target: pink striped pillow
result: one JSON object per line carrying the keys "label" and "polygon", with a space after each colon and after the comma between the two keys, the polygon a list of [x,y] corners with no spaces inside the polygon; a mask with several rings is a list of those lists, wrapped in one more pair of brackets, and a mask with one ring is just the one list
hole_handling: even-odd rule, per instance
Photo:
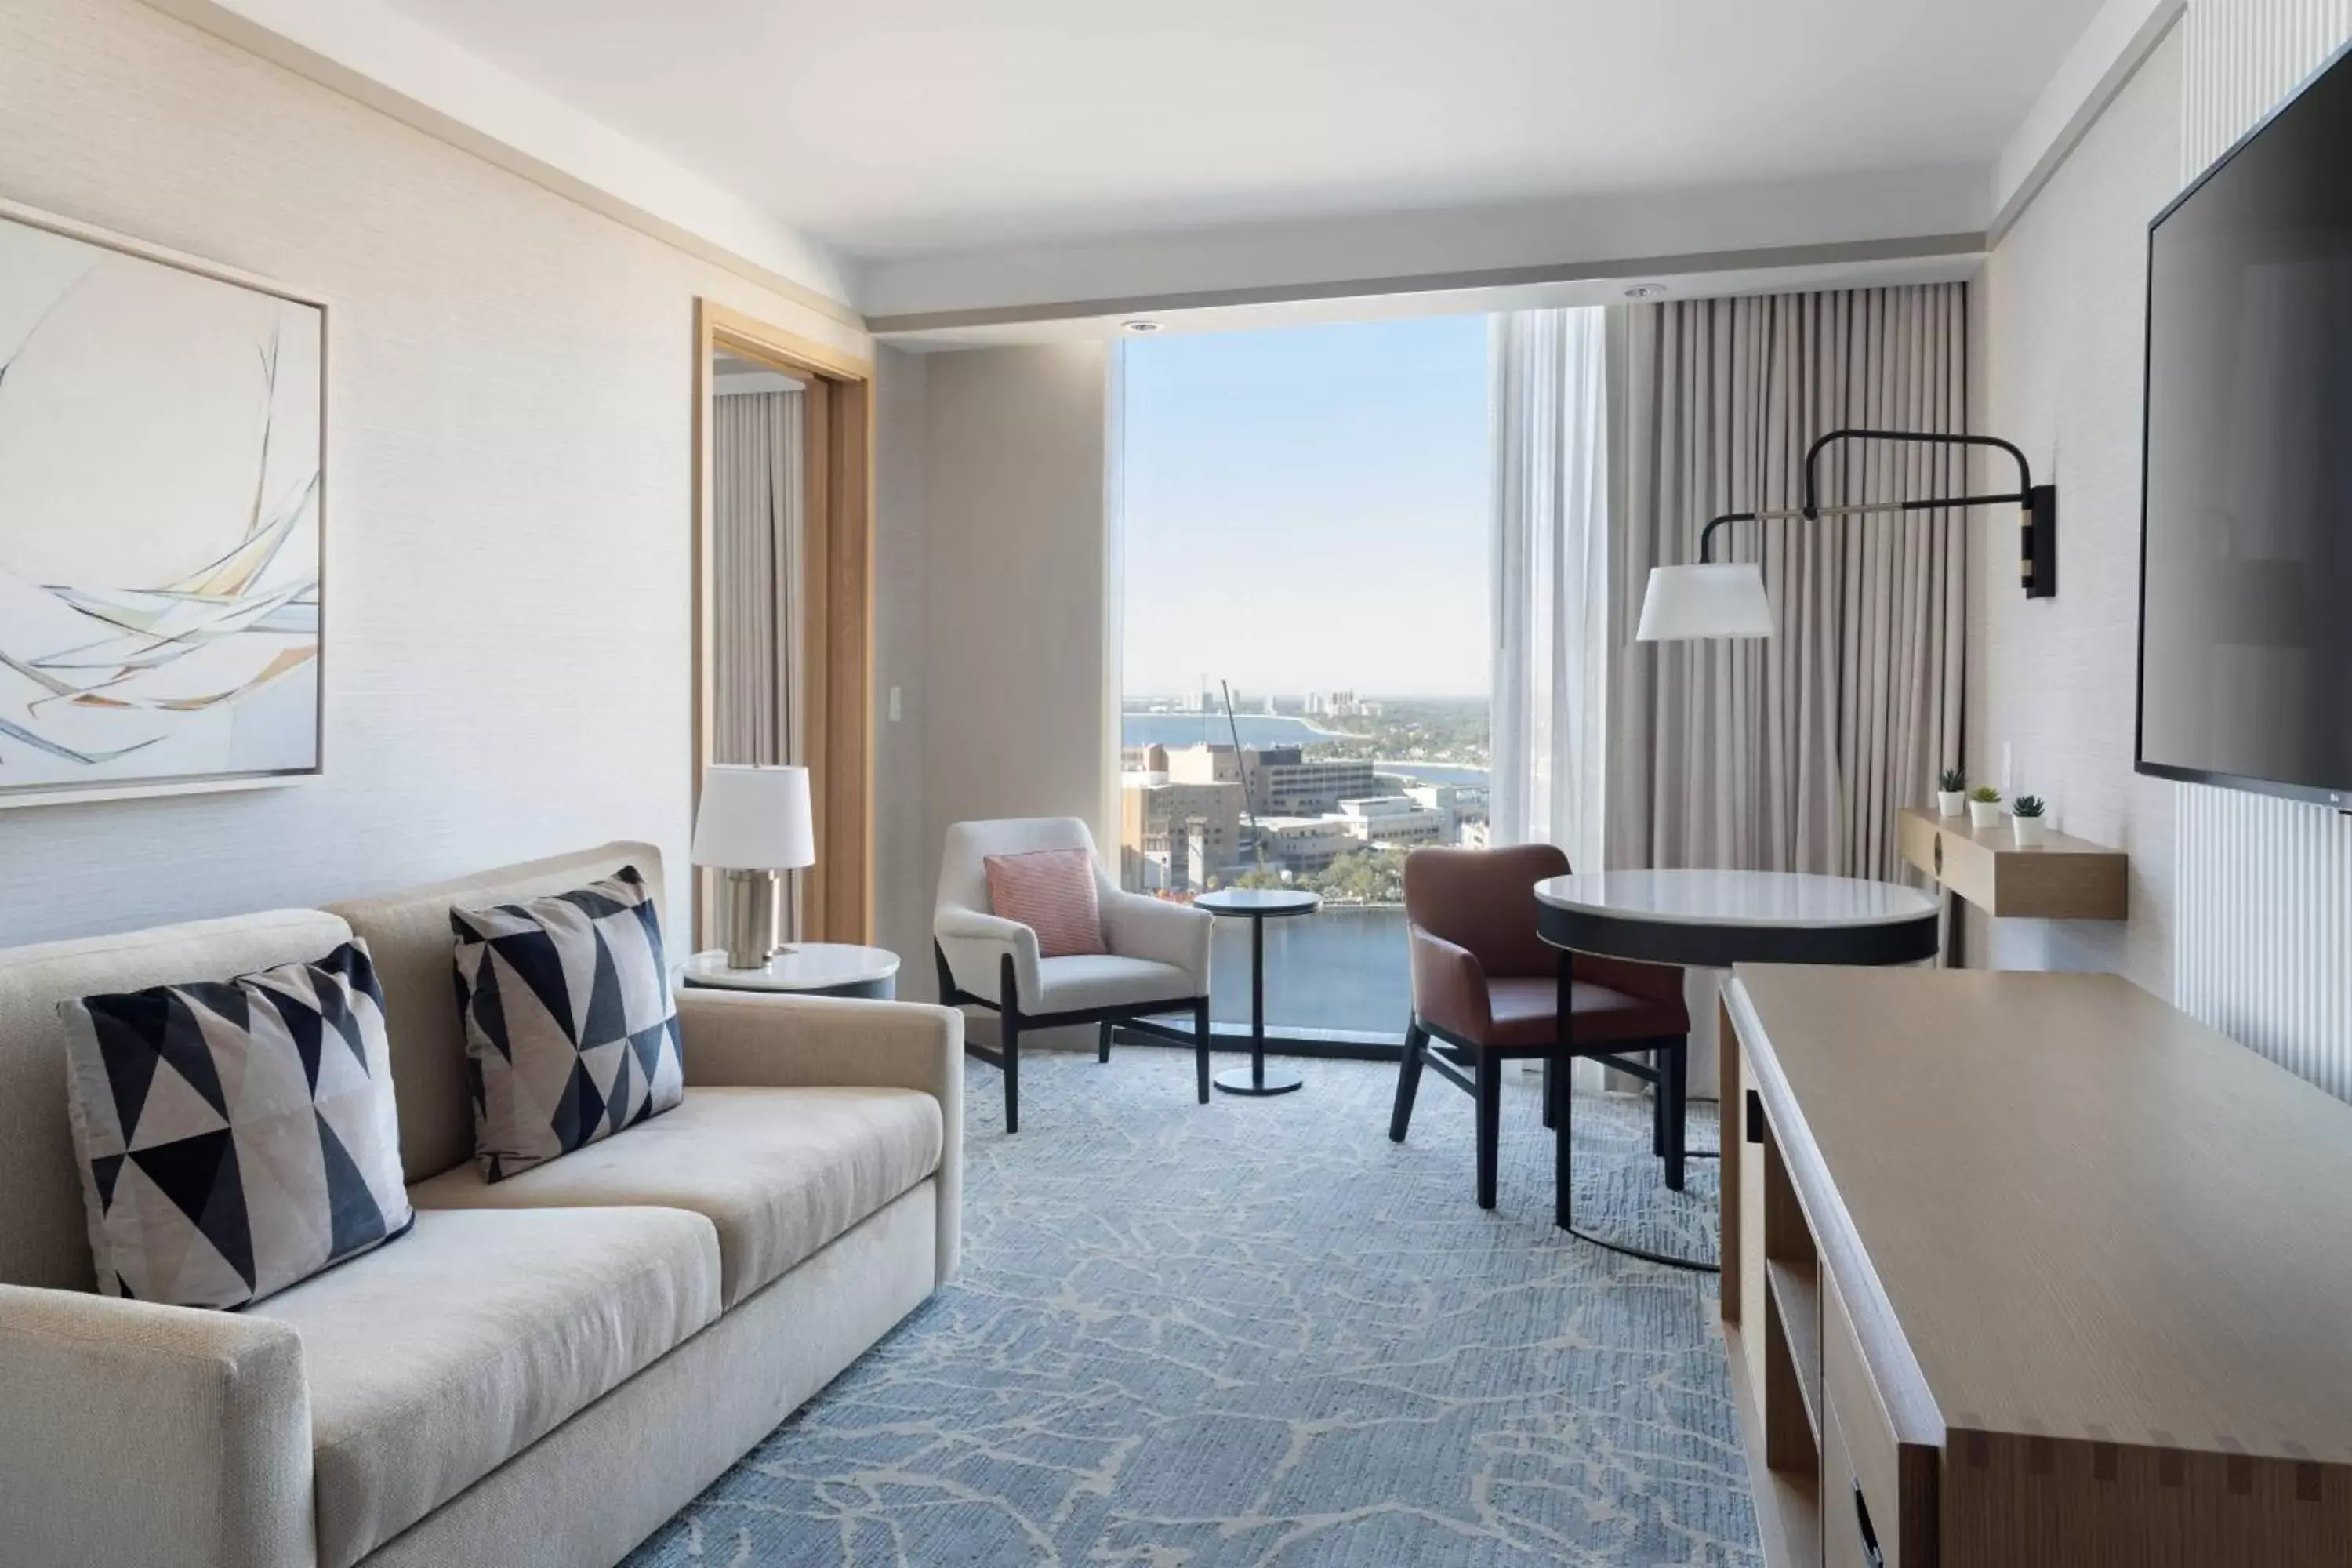
{"label": "pink striped pillow", "polygon": [[1091,853],[1082,847],[984,857],[992,913],[1030,927],[1037,935],[1041,958],[1105,953]]}

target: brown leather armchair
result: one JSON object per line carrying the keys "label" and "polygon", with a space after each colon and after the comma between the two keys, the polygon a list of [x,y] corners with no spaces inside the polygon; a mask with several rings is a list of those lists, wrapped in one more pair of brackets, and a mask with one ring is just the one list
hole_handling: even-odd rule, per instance
{"label": "brown leather armchair", "polygon": [[[1424,1064],[1474,1095],[1476,1104],[1476,1202],[1486,1209],[1496,1205],[1502,1061],[1529,1058],[1545,1060],[1545,1123],[1555,1130],[1558,1222],[1569,1226],[1570,1061],[1591,1056],[1656,1086],[1653,1151],[1665,1161],[1668,1186],[1682,1188],[1685,1060],[1689,1026],[1681,969],[1578,954],[1564,977],[1564,954],[1538,937],[1536,883],[1570,871],[1567,856],[1553,845],[1529,845],[1493,850],[1431,848],[1413,851],[1404,864],[1404,899],[1409,925],[1413,1005],[1392,1113],[1391,1138],[1404,1141]],[[1572,1001],[1569,1040],[1563,1047],[1559,1026],[1564,978]],[[1649,1053],[1649,1065],[1623,1059],[1622,1052]]]}

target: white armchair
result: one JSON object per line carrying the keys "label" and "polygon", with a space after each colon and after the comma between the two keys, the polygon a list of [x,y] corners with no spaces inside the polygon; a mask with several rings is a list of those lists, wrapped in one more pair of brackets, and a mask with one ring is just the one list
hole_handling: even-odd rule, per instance
{"label": "white armchair", "polygon": [[[1108,1063],[1115,1025],[1195,1046],[1199,1102],[1209,1100],[1209,964],[1213,918],[1205,911],[1122,890],[1108,877],[1086,824],[1075,817],[956,823],[948,829],[933,926],[941,1002],[950,1006],[972,1005],[992,1009],[1000,1015],[1000,1047],[995,1051],[967,1042],[966,1052],[998,1066],[1004,1076],[1006,1132],[1018,1131],[1018,1049],[1024,1029],[1091,1024],[1098,1026],[1098,1060]],[[1034,931],[992,912],[984,860],[991,856],[1083,847],[1093,862],[1106,953],[1043,958]],[[1192,1014],[1189,1035],[1153,1019],[1185,1010]]]}

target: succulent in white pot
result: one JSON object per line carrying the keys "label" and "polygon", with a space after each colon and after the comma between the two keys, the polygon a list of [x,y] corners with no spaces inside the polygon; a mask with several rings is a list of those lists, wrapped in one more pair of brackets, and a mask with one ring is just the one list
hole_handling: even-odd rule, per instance
{"label": "succulent in white pot", "polygon": [[1979,828],[1999,826],[2000,820],[2000,792],[1989,785],[1978,785],[1968,792],[1968,812],[1972,826]]}
{"label": "succulent in white pot", "polygon": [[1958,817],[1964,814],[1966,807],[1967,779],[1964,770],[1955,767],[1940,771],[1937,796],[1938,815],[1944,817]]}
{"label": "succulent in white pot", "polygon": [[2028,795],[2018,797],[2011,805],[2012,828],[2016,843],[2021,847],[2038,844],[2043,841],[2045,827],[2045,803],[2038,796]]}

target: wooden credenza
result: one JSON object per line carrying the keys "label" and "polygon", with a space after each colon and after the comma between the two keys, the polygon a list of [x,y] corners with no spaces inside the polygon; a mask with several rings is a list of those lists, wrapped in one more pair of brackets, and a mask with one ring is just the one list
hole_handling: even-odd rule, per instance
{"label": "wooden credenza", "polygon": [[1766,1554],[1777,1568],[2338,1568],[2352,1563],[2352,1109],[2113,975],[1742,965],[1725,988],[1723,1125],[1723,1321]]}

